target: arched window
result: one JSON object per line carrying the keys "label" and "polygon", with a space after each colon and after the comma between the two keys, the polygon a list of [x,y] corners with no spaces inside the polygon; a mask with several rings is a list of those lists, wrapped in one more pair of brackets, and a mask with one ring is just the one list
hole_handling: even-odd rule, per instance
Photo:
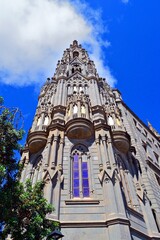
{"label": "arched window", "polygon": [[73,53],[73,58],[78,57],[79,56],[79,52],[75,51]]}
{"label": "arched window", "polygon": [[47,116],[45,116],[44,123],[44,125],[48,125],[49,121],[49,117]]}
{"label": "arched window", "polygon": [[88,86],[86,84],[84,87],[84,91],[87,95],[88,93]]}
{"label": "arched window", "polygon": [[76,94],[77,91],[77,87],[75,86],[73,86],[73,90]]}
{"label": "arched window", "polygon": [[79,198],[83,198],[88,197],[90,196],[89,179],[89,174],[88,163],[89,157],[87,153],[88,151],[86,147],[82,145],[77,145],[74,149],[73,153],[72,154],[73,158],[72,167],[72,193],[74,198],[78,197]]}
{"label": "arched window", "polygon": [[38,117],[37,124],[37,126],[39,126],[41,122],[41,117]]}
{"label": "arched window", "polygon": [[110,116],[108,116],[108,124],[109,126],[113,126],[114,125],[114,121],[112,117]]}
{"label": "arched window", "polygon": [[86,117],[86,110],[85,106],[82,105],[81,108],[81,115],[82,117]]}
{"label": "arched window", "polygon": [[81,85],[79,88],[79,92],[83,92],[83,87]]}
{"label": "arched window", "polygon": [[77,105],[74,105],[73,110],[73,118],[76,118],[77,117],[78,109]]}

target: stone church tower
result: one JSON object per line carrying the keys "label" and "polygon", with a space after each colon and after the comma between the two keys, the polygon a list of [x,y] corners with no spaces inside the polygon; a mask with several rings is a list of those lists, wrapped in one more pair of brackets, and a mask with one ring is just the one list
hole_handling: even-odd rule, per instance
{"label": "stone church tower", "polygon": [[99,77],[93,61],[89,57],[87,53],[77,41],[73,41],[69,48],[65,50],[61,61],[58,62],[54,76],[45,83],[39,96],[38,104],[32,126],[28,134],[27,142],[21,160],[24,165],[22,176],[22,182],[31,177],[33,184],[42,178],[45,182],[44,195],[50,203],[54,205],[55,211],[48,218],[60,221],[62,231],[65,240],[73,240],[77,239],[84,240],[117,240],[160,239],[160,137],[151,124],[147,127],[123,101],[119,91],[110,87],[104,79]]}

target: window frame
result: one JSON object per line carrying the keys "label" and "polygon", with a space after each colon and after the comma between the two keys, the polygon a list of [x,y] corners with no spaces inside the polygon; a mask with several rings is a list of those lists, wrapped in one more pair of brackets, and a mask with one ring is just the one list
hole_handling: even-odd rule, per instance
{"label": "window frame", "polygon": [[[91,198],[91,183],[90,164],[90,157],[89,152],[87,147],[81,144],[77,144],[79,145],[74,146],[73,150],[71,154],[71,197],[74,199],[80,199]],[[75,174],[74,170],[77,171],[76,167],[75,169],[74,166],[74,156],[78,156],[78,158],[76,161],[78,160],[78,177],[76,178],[74,178],[74,174]],[[78,193],[76,197],[74,193],[74,192],[74,188],[79,188],[79,195]],[[74,179],[79,181],[79,187],[74,186]],[[83,151],[78,150],[78,147],[82,147]],[[84,177],[84,171],[87,171],[86,176],[88,177]],[[86,186],[85,188],[83,183],[87,182]],[[86,169],[83,168],[83,165],[86,165]],[[88,164],[83,164],[85,162]],[[86,194],[85,192],[86,189]],[[88,190],[88,194],[87,192]]]}

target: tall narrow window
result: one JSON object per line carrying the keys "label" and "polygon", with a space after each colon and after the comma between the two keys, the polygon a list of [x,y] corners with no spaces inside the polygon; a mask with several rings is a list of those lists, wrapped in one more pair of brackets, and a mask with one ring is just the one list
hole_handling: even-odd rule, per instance
{"label": "tall narrow window", "polygon": [[83,92],[83,87],[81,86],[80,85],[79,90],[80,93]]}
{"label": "tall narrow window", "polygon": [[108,116],[108,124],[109,126],[113,126],[114,125],[114,121],[112,117],[110,116]]}
{"label": "tall narrow window", "polygon": [[81,198],[89,197],[90,196],[89,179],[88,159],[87,151],[83,151],[86,150],[84,146],[80,145],[78,145],[73,153],[72,172],[72,189],[73,197],[76,198],[76,197]]}
{"label": "tall narrow window", "polygon": [[45,116],[44,123],[44,125],[48,125],[49,121],[49,117],[47,116]]}
{"label": "tall narrow window", "polygon": [[81,109],[81,115],[82,117],[86,117],[86,110],[84,106],[82,104]]}
{"label": "tall narrow window", "polygon": [[89,185],[88,170],[88,163],[86,158],[82,157],[82,189],[83,197],[89,197]]}
{"label": "tall narrow window", "polygon": [[41,122],[41,117],[38,117],[37,124],[37,126],[39,126]]}
{"label": "tall narrow window", "polygon": [[76,197],[80,197],[80,186],[79,182],[80,184],[79,171],[79,158],[78,154],[75,154],[73,160],[73,196]]}
{"label": "tall narrow window", "polygon": [[78,109],[77,105],[74,105],[73,110],[73,118],[76,118],[77,117]]}
{"label": "tall narrow window", "polygon": [[73,92],[76,93],[77,91],[77,87],[75,86],[73,86]]}

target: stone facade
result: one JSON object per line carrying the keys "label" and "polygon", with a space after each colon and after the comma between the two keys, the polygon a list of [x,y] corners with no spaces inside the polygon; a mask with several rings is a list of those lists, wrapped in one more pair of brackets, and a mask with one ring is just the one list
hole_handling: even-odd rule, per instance
{"label": "stone facade", "polygon": [[118,240],[160,239],[160,156],[160,137],[150,123],[148,128],[129,108],[123,101],[119,91],[110,87],[105,80],[99,77],[93,61],[90,60],[87,52],[74,40],[69,49],[65,50],[62,59],[58,63],[54,76],[45,83],[41,91],[33,123],[29,132],[25,148],[23,152],[21,161],[24,165],[22,176],[22,182],[31,177],[33,184],[42,178],[45,182],[44,195],[50,203],[54,205],[55,211],[48,218],[60,221],[62,231],[65,240],[84,239]]}

